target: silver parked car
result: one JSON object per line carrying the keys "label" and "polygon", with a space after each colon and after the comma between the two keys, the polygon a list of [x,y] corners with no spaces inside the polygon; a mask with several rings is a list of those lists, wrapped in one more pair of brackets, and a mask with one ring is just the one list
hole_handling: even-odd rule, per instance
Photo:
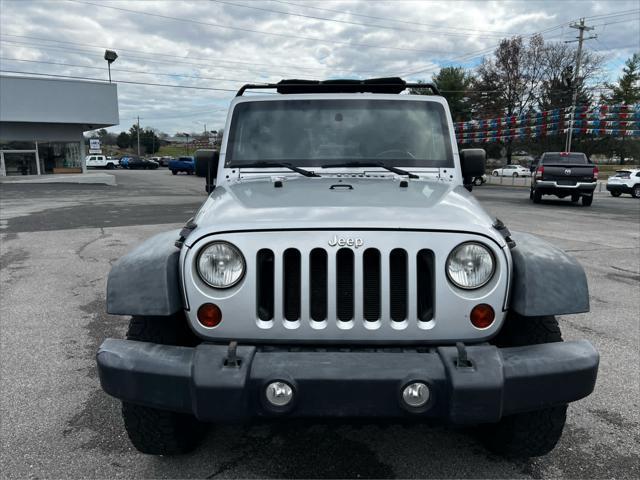
{"label": "silver parked car", "polygon": [[[394,78],[365,81],[283,81],[275,85],[245,85],[231,104],[221,151],[199,150],[195,165],[205,165],[208,198],[181,231],[169,231],[150,238],[114,264],[107,283],[107,312],[131,317],[127,339],[105,339],[96,356],[103,390],[122,400],[125,427],[134,446],[144,453],[165,455],[189,451],[199,444],[208,423],[246,421],[253,418],[320,417],[374,417],[440,421],[455,425],[477,426],[490,450],[524,457],[542,455],[553,449],[562,432],[568,403],[588,396],[595,386],[599,355],[589,341],[563,341],[555,316],[589,311],[588,289],[584,272],[576,260],[554,246],[531,235],[513,232],[486,212],[470,192],[474,178],[484,175],[485,152],[477,149],[458,151],[448,104],[435,87]],[[407,88],[432,88],[434,95],[398,95]],[[250,89],[275,89],[280,95],[241,95]]]}

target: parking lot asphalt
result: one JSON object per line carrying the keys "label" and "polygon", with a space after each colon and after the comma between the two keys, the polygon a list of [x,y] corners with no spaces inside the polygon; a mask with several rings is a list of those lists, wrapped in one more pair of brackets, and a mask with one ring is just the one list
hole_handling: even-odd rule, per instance
{"label": "parking lot asphalt", "polygon": [[106,278],[112,262],[153,233],[181,227],[205,198],[202,179],[181,175],[174,178],[166,169],[155,171],[116,171],[118,186],[86,185],[0,185],[0,466],[1,478],[246,478],[267,477],[316,478],[355,477],[382,478],[639,478],[640,449],[640,202],[627,196],[615,198],[599,193],[589,209],[565,200],[545,200],[540,206],[530,203],[526,189],[491,186],[476,187],[474,193],[489,211],[503,220],[510,229],[535,233],[568,251],[584,265],[590,283],[591,313],[559,317],[565,339],[588,338],[601,353],[601,364],[595,393],[569,408],[567,427],[558,446],[550,455],[527,461],[511,461],[490,454],[465,430],[419,425],[298,422],[261,424],[249,426],[214,426],[202,447],[192,454],[170,458],[143,456],[131,447],[123,427],[118,402],[101,391],[96,374],[95,351],[106,337],[123,337],[128,319],[104,313]]}

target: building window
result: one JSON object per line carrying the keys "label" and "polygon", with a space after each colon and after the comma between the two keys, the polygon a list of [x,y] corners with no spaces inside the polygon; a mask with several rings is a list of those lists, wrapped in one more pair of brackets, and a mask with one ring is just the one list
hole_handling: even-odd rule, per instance
{"label": "building window", "polygon": [[82,168],[82,164],[80,152],[80,142],[38,142],[38,152],[40,163],[42,173],[55,173],[54,169]]}
{"label": "building window", "polygon": [[0,173],[1,174],[9,176],[20,175],[37,175],[36,155],[35,151],[1,151],[5,171]]}
{"label": "building window", "polygon": [[35,142],[21,141],[14,141],[0,140],[0,150],[36,150]]}
{"label": "building window", "polygon": [[0,140],[0,175],[37,175],[36,146],[35,142],[21,141],[16,141]]}

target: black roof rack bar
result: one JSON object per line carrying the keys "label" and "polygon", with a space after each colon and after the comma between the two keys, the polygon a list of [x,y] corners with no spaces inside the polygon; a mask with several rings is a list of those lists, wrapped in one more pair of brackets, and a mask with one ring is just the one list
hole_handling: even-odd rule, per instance
{"label": "black roof rack bar", "polygon": [[329,80],[325,81],[305,80],[283,80],[274,84],[245,84],[238,91],[236,96],[242,96],[246,90],[263,89],[275,90],[279,93],[283,94],[302,93],[399,93],[409,88],[424,89],[429,89],[436,95],[442,95],[435,85],[430,83],[407,83],[403,80],[397,77],[382,78],[363,80]]}

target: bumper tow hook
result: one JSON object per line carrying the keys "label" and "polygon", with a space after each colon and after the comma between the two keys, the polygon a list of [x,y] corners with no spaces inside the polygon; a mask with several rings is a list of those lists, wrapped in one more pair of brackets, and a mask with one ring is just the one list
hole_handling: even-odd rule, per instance
{"label": "bumper tow hook", "polygon": [[472,362],[468,359],[467,352],[465,345],[461,342],[456,342],[457,355],[456,364],[456,368],[460,369],[471,368],[473,367]]}
{"label": "bumper tow hook", "polygon": [[237,355],[237,341],[231,341],[228,346],[227,357],[225,358],[224,365],[225,367],[236,368],[240,368],[241,359]]}

